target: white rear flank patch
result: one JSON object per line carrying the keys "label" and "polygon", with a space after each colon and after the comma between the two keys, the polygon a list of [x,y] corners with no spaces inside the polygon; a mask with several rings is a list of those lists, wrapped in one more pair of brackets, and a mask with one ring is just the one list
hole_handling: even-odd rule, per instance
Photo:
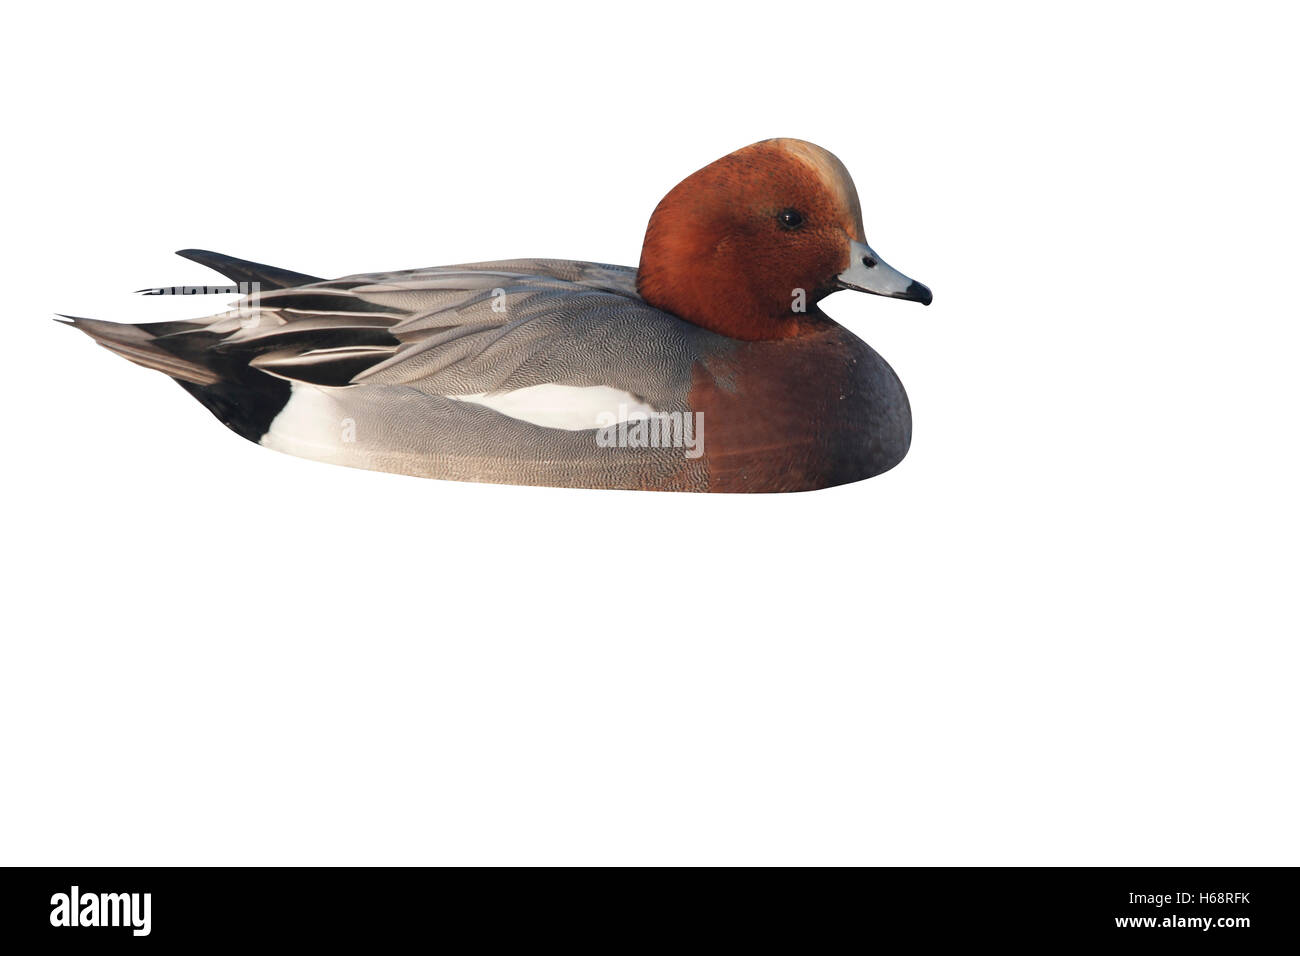
{"label": "white rear flank patch", "polygon": [[355,455],[351,442],[355,441],[355,424],[328,389],[296,382],[291,385],[290,398],[279,414],[273,419],[267,432],[259,441],[263,446],[292,455],[318,460],[344,463]]}
{"label": "white rear flank patch", "polygon": [[484,393],[447,396],[455,400],[481,405],[509,417],[543,427],[576,431],[598,428],[655,414],[655,410],[630,393],[606,386],[570,386],[548,383],[500,393]]}

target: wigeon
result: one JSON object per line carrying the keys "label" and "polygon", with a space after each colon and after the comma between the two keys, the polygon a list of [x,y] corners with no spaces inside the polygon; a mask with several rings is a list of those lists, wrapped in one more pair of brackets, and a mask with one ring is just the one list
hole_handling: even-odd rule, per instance
{"label": "wigeon", "polygon": [[827,150],[797,139],[771,139],[735,151],[687,177],[666,195],[649,218],[639,268],[565,260],[521,259],[324,279],[194,249],[178,254],[219,271],[247,294],[230,311],[200,320],[133,325],[65,317],[105,348],[173,378],[236,434],[270,448],[324,462],[432,478],[591,488],[729,492],[776,492],[818,489],[875,476],[901,462],[910,445],[909,401],[896,374],[875,351],[818,309],[819,300],[844,288],[929,304],[931,291],[886,264],[866,243],[857,191],[845,166]]}

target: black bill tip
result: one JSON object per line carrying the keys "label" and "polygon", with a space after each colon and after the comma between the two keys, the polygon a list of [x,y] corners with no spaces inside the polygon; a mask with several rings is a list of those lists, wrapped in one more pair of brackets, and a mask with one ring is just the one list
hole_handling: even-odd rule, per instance
{"label": "black bill tip", "polygon": [[926,307],[931,304],[933,298],[931,290],[923,284],[913,280],[901,297],[910,300],[919,302]]}

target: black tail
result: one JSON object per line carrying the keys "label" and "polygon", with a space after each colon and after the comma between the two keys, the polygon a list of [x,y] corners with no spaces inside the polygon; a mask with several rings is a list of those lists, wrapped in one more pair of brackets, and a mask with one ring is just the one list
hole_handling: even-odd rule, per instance
{"label": "black tail", "polygon": [[178,384],[205,406],[217,419],[242,437],[257,444],[269,430],[271,423],[289,401],[292,385],[286,380],[252,370],[246,370],[247,374],[236,381],[223,381],[214,385],[202,386],[177,379]]}
{"label": "black tail", "polygon": [[[207,331],[205,322],[165,322],[135,325],[66,316],[62,317],[107,349],[135,363],[168,374],[235,433],[257,443],[290,398],[290,382],[248,366],[250,356],[237,350],[215,348],[225,336]],[[202,250],[182,250],[177,254],[208,266],[234,282],[258,282],[262,289],[278,289],[325,281],[319,278]]]}
{"label": "black tail", "polygon": [[271,422],[290,399],[290,382],[249,367],[247,355],[234,354],[213,348],[223,336],[203,330],[203,323],[175,322],[134,325],[64,316],[68,323],[86,333],[100,345],[135,363],[167,374],[208,409],[219,420],[242,437],[257,443],[268,430]]}

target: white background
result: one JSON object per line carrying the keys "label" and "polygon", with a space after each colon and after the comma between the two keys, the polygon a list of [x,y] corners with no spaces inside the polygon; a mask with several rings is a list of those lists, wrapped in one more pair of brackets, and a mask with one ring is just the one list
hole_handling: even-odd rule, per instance
{"label": "white background", "polygon": [[[1297,270],[1294,14],[1264,5],[782,3],[728,8],[371,3],[67,4],[13,9],[4,42],[4,632],[0,687],[0,862],[34,864],[430,863],[1297,864],[1296,552]],[[323,276],[523,255],[634,263],[651,208],[678,179],[728,151],[769,136],[805,137],[834,151],[856,176],[873,247],[936,294],[932,308],[844,292],[824,306],[892,362],[913,400],[914,448],[900,468],[866,483],[794,496],[703,496],[478,486],[353,471],[278,455],[236,438],[166,378],[130,365],[49,319],[55,311],[134,322],[194,316],[196,302],[131,296],[131,289],[216,279],[170,251],[196,245]]]}

